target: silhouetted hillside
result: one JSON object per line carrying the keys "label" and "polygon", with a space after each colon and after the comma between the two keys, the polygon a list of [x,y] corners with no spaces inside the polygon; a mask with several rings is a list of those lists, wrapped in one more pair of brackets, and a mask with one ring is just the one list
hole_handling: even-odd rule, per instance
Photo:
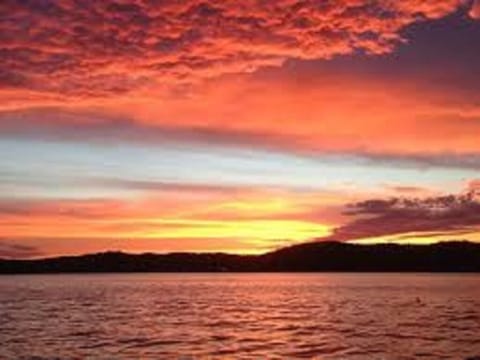
{"label": "silhouetted hillside", "polygon": [[218,253],[206,254],[183,253],[157,254],[148,253],[137,255],[118,252],[107,252],[103,253],[33,260],[0,260],[0,273],[43,273],[82,272],[209,272],[232,271],[254,271],[249,267],[256,263],[254,257],[245,257],[238,255],[231,255]]}
{"label": "silhouetted hillside", "polygon": [[267,272],[296,271],[335,271],[364,272],[368,271],[391,272],[480,272],[480,244],[465,242],[448,242],[429,245],[398,245],[394,244],[358,245],[336,242],[312,242],[281,249],[264,255],[252,256],[231,255],[218,253],[204,254],[180,253],[164,254],[148,254],[135,255],[118,252],[109,252],[78,256],[31,260],[0,260],[0,273],[6,274],[25,273],[101,272],[220,272],[224,271],[241,272],[263,271]]}
{"label": "silhouetted hillside", "polygon": [[446,242],[429,245],[405,245],[391,244],[359,245],[336,242],[326,242],[324,243],[307,243],[281,249],[263,256],[265,265],[270,271],[354,271],[394,271],[459,272],[480,272],[480,244],[468,242]]}

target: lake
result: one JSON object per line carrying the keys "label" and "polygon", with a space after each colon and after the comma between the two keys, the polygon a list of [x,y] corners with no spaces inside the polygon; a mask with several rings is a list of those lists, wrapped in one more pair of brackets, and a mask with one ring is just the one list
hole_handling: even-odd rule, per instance
{"label": "lake", "polygon": [[93,275],[36,275],[0,276],[0,359],[204,359],[282,359],[286,358],[349,359],[463,359],[480,355],[480,275],[424,274],[223,274],[119,274]]}

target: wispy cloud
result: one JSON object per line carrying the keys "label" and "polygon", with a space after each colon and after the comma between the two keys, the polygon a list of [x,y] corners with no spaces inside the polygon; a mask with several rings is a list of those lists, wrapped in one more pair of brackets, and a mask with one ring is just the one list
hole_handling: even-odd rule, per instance
{"label": "wispy cloud", "polygon": [[[187,120],[180,123],[170,121],[142,122],[130,117],[84,111],[70,111],[59,108],[8,111],[0,112],[0,140],[14,137],[62,142],[88,142],[102,145],[111,144],[145,145],[158,148],[176,143],[186,146],[223,146],[227,148],[241,147],[297,155],[310,160],[326,158],[360,159],[364,166],[389,166],[393,164],[398,167],[422,169],[426,170],[434,168],[480,170],[480,148],[476,142],[476,132],[480,130],[480,125],[474,120],[462,122],[451,122],[430,121],[430,125],[458,128],[457,133],[463,133],[458,137],[447,136],[443,131],[438,138],[433,135],[427,137],[428,129],[425,125],[424,136],[419,144],[400,135],[400,146],[394,151],[386,151],[380,135],[380,129],[365,129],[363,134],[376,138],[376,142],[369,142],[368,147],[359,143],[364,137],[346,138],[338,134],[332,120],[324,119],[323,123],[328,126],[328,132],[311,137],[306,134],[298,134],[297,129],[291,129],[289,134],[285,129],[261,128],[252,120],[252,127],[248,129],[234,128],[220,124],[201,125],[189,124]],[[446,149],[439,151],[425,151],[423,147],[434,147],[444,139],[443,143]],[[399,133],[413,130],[406,128],[399,129]],[[462,145],[467,147],[468,151],[460,151]],[[388,137],[387,142],[392,142],[394,137]],[[420,134],[421,129],[417,126],[416,131]],[[408,147],[403,143],[411,141]],[[355,126],[355,121],[351,121],[351,126]],[[338,131],[343,128],[339,124]]]}
{"label": "wispy cloud", "polygon": [[38,257],[44,255],[44,253],[34,246],[26,245],[14,242],[4,239],[0,239],[0,258],[11,258],[15,259],[24,258]]}

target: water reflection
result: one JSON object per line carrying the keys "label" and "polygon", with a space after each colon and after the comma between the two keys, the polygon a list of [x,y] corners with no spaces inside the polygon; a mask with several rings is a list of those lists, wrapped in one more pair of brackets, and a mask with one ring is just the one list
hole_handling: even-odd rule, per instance
{"label": "water reflection", "polygon": [[123,274],[119,275],[65,275],[0,277],[0,340],[0,357],[9,359],[36,356],[42,358],[158,358],[256,358],[387,359],[461,359],[480,354],[480,276],[426,275],[364,274],[360,275],[332,274]]}

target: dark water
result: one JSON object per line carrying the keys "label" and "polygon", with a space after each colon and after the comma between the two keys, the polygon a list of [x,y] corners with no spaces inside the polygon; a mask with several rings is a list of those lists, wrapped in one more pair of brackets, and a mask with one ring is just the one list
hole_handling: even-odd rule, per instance
{"label": "dark water", "polygon": [[198,359],[263,359],[267,358],[368,359],[463,359],[480,354],[480,275],[310,274],[121,274],[115,275],[65,275],[0,277],[0,359],[40,358],[83,359]]}

